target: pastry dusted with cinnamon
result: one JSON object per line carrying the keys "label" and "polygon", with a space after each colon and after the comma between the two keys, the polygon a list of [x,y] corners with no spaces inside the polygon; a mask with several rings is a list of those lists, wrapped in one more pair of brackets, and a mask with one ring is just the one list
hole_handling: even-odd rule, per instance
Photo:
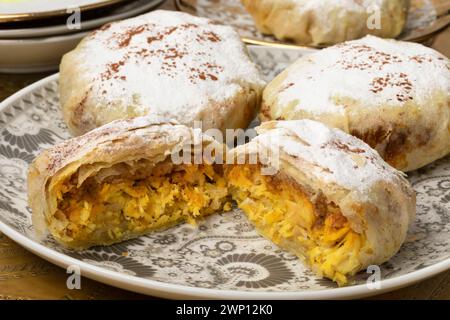
{"label": "pastry dusted with cinnamon", "polygon": [[160,120],[150,120],[144,117],[130,120],[118,120],[93,131],[83,136],[66,141],[40,154],[30,167],[28,179],[29,204],[33,212],[33,222],[38,234],[48,229],[53,237],[65,246],[76,249],[82,249],[97,245],[107,245],[142,235],[151,231],[169,227],[184,221],[194,222],[206,215],[229,208],[227,185],[223,175],[222,166],[223,146],[208,136],[202,134],[199,129],[193,129],[170,121]]}
{"label": "pastry dusted with cinnamon", "polygon": [[235,162],[226,169],[230,192],[249,219],[263,235],[281,247],[297,255],[319,275],[333,280],[342,285],[347,284],[351,276],[371,265],[379,265],[390,259],[399,249],[405,240],[408,228],[415,218],[415,193],[403,174],[386,164],[377,153],[362,141],[337,129],[331,129],[318,122],[307,120],[293,121],[274,121],[263,123],[257,130],[259,135],[247,144],[232,150],[227,160]]}
{"label": "pastry dusted with cinnamon", "polygon": [[363,39],[349,42],[332,47],[302,58],[289,67],[269,84],[263,93],[263,104],[260,116],[261,120],[279,120],[310,119],[320,121],[343,130],[363,140],[378,151],[388,163],[402,171],[411,171],[426,165],[450,153],[450,60],[436,51],[419,44],[388,40],[369,36]]}
{"label": "pastry dusted with cinnamon", "polygon": [[252,16],[258,29],[265,34],[272,34],[280,40],[290,40],[303,45],[330,45],[360,38],[369,34],[387,38],[395,38],[401,33],[406,23],[410,0],[286,0],[241,0]]}
{"label": "pastry dusted with cinnamon", "polygon": [[78,135],[115,120],[145,115],[160,116],[176,120],[185,125],[193,126],[196,120],[202,121],[203,129],[217,128],[222,130],[247,127],[254,118],[259,108],[264,83],[256,66],[250,59],[244,45],[239,36],[231,27],[217,25],[207,19],[195,17],[184,13],[159,10],[130,19],[109,24],[91,33],[71,52],[65,55],[60,66],[60,95],[64,118],[71,132]]}

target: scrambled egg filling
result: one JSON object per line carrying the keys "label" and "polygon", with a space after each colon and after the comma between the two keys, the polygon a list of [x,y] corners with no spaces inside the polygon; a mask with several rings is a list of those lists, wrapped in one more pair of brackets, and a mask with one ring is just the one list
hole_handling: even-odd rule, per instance
{"label": "scrambled egg filling", "polygon": [[295,182],[275,176],[261,176],[259,166],[245,165],[247,166],[234,166],[228,173],[228,180],[230,192],[240,208],[248,215],[249,219],[263,235],[281,247],[289,250],[305,260],[319,274],[335,281],[340,285],[345,285],[348,281],[347,276],[355,274],[362,267],[357,256],[364,243],[364,236],[355,232],[351,229],[347,220],[341,213],[339,208],[331,203],[313,203]]}
{"label": "scrambled egg filling", "polygon": [[339,208],[332,203],[316,200],[312,201],[298,184],[288,179],[282,179],[278,176],[261,176],[260,166],[242,165],[232,167],[225,178],[221,166],[209,165],[181,165],[177,166],[164,162],[150,169],[143,164],[140,170],[133,172],[124,164],[102,170],[85,180],[78,186],[79,173],[53,190],[57,193],[57,208],[53,223],[58,226],[59,236],[67,243],[80,247],[102,244],[110,244],[155,230],[169,227],[180,222],[186,221],[194,224],[198,218],[220,211],[231,210],[230,195],[246,213],[262,234],[281,247],[289,250],[305,260],[316,272],[342,285],[347,284],[347,276],[355,274],[361,267],[358,256],[366,242],[364,236],[352,230],[347,219],[342,215]]}
{"label": "scrambled egg filling", "polygon": [[96,244],[110,244],[138,234],[143,234],[149,231],[170,226],[183,221],[194,223],[197,218],[222,210],[228,210],[232,207],[228,200],[227,183],[223,177],[222,168],[209,165],[189,165],[173,166],[166,163],[137,176],[122,174],[118,176],[113,176],[99,182],[96,176],[88,178],[81,186],[77,188],[76,177],[60,186],[58,197],[58,208],[55,218],[66,221],[65,228],[61,232],[61,237],[72,240],[74,244],[78,244],[82,246]]}

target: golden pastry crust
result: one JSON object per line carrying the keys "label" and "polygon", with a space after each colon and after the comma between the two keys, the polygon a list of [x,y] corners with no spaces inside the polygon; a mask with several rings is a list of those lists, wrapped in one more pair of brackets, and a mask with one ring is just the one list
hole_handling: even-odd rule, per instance
{"label": "golden pastry crust", "polygon": [[389,40],[369,36],[362,39],[334,46],[300,59],[282,73],[267,86],[263,94],[263,105],[260,115],[261,121],[278,120],[310,119],[320,121],[343,130],[363,140],[379,152],[387,162],[398,169],[406,172],[420,168],[450,153],[450,61],[444,56],[431,49],[418,44]]}
{"label": "golden pastry crust", "polygon": [[[247,144],[236,148],[230,152],[229,159],[248,158],[256,155],[259,160],[257,165],[232,165],[226,170],[231,194],[262,234],[283,248],[291,251],[300,257],[318,273],[343,285],[348,283],[347,278],[371,265],[379,265],[390,259],[399,249],[405,240],[408,228],[415,218],[415,193],[403,174],[386,164],[375,151],[363,142],[337,129],[331,129],[318,122],[307,120],[292,121],[272,121],[264,123],[257,129],[259,135]],[[262,173],[260,167],[274,167],[276,174],[267,176]],[[278,155],[277,160],[267,156],[271,152]]]}
{"label": "golden pastry crust", "polygon": [[[402,31],[406,22],[409,5],[409,0],[366,0],[362,1],[346,0],[264,0],[241,0],[253,18],[257,27],[262,33],[271,34],[281,40],[290,40],[303,45],[330,45],[360,38],[369,34],[387,38],[396,38]],[[380,9],[380,28],[369,28],[374,6]]]}
{"label": "golden pastry crust", "polygon": [[[152,120],[145,117],[126,120],[119,120],[92,131],[86,135],[71,139],[41,153],[30,166],[28,178],[29,204],[33,213],[33,224],[38,234],[43,234],[47,228],[54,238],[65,246],[76,249],[82,249],[97,245],[106,245],[136,237],[156,229],[166,228],[182,221],[193,221],[223,208],[227,202],[228,195],[225,181],[222,177],[222,168],[214,166],[214,161],[221,158],[224,152],[224,147],[208,136],[202,134],[199,129],[194,129],[164,119]],[[184,153],[188,160],[181,163],[173,162],[172,155]],[[200,147],[204,150],[214,150],[215,154],[210,158],[207,153],[196,154],[195,150]],[[201,156],[203,164],[197,165],[198,159],[192,162],[191,158]]]}
{"label": "golden pastry crust", "polygon": [[89,34],[75,49],[64,56],[60,66],[60,97],[64,118],[72,134],[78,135],[115,120],[146,115],[163,117],[176,120],[184,125],[193,126],[195,121],[201,121],[204,131],[211,128],[224,129],[245,128],[254,118],[259,108],[263,89],[265,85],[255,65],[251,60],[239,36],[231,27],[215,25],[209,20],[178,12],[158,10],[135,18],[109,24]]}
{"label": "golden pastry crust", "polygon": [[[344,285],[348,283],[348,277],[372,264],[380,264],[388,260],[401,246],[415,214],[415,193],[402,174],[389,166],[365,143],[341,131],[310,120],[267,122],[257,128],[259,135],[248,144],[235,148],[224,156],[225,147],[200,131],[163,119],[153,120],[143,117],[129,120],[114,121],[83,136],[72,139],[41,153],[30,166],[28,180],[29,204],[33,212],[33,224],[39,235],[48,229],[55,239],[63,245],[77,250],[97,245],[108,245],[135,237],[185,221],[193,222],[206,215],[230,209],[230,196],[235,199],[263,235],[302,258],[319,274]],[[239,163],[239,156],[250,157],[256,154],[260,161],[253,165]],[[260,174],[263,166],[274,167],[278,163],[278,171],[269,176]],[[191,162],[176,163],[171,155],[184,153]],[[223,167],[222,163],[231,159],[233,163]]]}

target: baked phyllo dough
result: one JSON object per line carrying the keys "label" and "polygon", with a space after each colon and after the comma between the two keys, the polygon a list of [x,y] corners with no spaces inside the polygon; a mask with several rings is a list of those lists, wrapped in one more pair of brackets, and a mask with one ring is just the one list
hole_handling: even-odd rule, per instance
{"label": "baked phyllo dough", "polygon": [[395,38],[401,33],[406,23],[409,6],[409,0],[338,0],[241,0],[252,16],[258,29],[263,33],[270,34],[281,40],[290,40],[303,45],[330,45],[360,38],[369,34],[387,38]]}
{"label": "baked phyllo dough", "polygon": [[183,221],[194,222],[198,219],[214,212],[230,208],[226,182],[223,176],[222,158],[224,147],[210,137],[202,134],[199,129],[194,129],[169,121],[158,120],[153,121],[146,118],[115,121],[83,136],[66,141],[40,154],[30,166],[28,180],[29,204],[33,212],[33,224],[40,235],[47,228],[57,241],[70,248],[81,249],[97,245],[108,245],[145,234],[153,230],[165,228]]}
{"label": "baked phyllo dough", "polygon": [[91,33],[72,51],[63,57],[60,67],[60,98],[65,121],[73,134],[78,135],[115,120],[147,115],[174,119],[183,124],[193,126],[195,121],[201,121],[204,131],[211,128],[224,129],[246,128],[256,115],[260,106],[262,91],[265,85],[256,66],[250,59],[246,49],[239,36],[231,27],[218,25],[207,19],[195,17],[185,13],[159,10],[130,19],[109,24]]}
{"label": "baked phyllo dough", "polygon": [[380,39],[369,35],[363,39],[352,41],[332,47],[302,58],[289,67],[268,85],[263,94],[263,104],[260,116],[262,121],[279,120],[310,119],[320,121],[343,130],[363,140],[378,151],[387,162],[398,169],[404,171],[415,170],[449,154],[450,150],[450,60],[436,51],[419,44]]}
{"label": "baked phyllo dough", "polygon": [[387,261],[398,251],[405,239],[408,228],[415,217],[415,193],[403,174],[385,163],[377,153],[362,141],[337,129],[331,129],[318,122],[307,120],[292,121],[275,121],[263,123],[257,130],[259,135],[247,144],[233,149],[228,157],[232,165],[227,166],[226,173],[229,185],[229,192],[260,233],[282,248],[289,250],[301,258],[319,275],[333,280],[342,285],[347,284],[349,277],[371,265],[378,265]]}

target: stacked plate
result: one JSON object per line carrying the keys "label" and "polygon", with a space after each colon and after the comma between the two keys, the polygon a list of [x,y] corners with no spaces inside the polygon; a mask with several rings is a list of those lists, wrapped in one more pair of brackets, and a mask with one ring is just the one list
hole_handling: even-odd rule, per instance
{"label": "stacked plate", "polygon": [[66,0],[62,1],[44,0],[7,0],[0,2],[0,72],[9,73],[23,73],[56,70],[63,54],[73,49],[88,32],[109,22],[132,17],[153,10],[165,0]]}

